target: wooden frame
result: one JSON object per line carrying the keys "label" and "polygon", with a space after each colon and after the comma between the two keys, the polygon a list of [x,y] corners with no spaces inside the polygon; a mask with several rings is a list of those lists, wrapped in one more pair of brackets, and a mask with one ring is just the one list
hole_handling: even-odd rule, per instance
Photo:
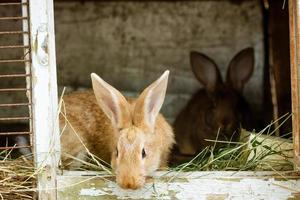
{"label": "wooden frame", "polygon": [[[57,199],[57,190],[57,186],[66,187],[65,181],[70,181],[66,183],[74,183],[74,180],[82,178],[82,174],[77,173],[72,176],[63,176],[57,175],[57,169],[60,156],[60,143],[58,123],[58,103],[57,88],[54,28],[53,0],[30,0],[29,12],[30,14],[30,44],[32,48],[31,56],[32,66],[32,95],[33,131],[35,134],[35,141],[34,141],[36,160],[36,166],[39,171],[38,176],[38,194],[40,199]],[[294,148],[295,159],[300,167],[300,35],[300,2],[296,0],[289,0],[290,26],[291,71],[292,100],[293,120],[293,126]],[[248,172],[242,174],[239,178],[244,179],[253,176],[263,179],[270,178],[274,178],[274,174]],[[231,177],[235,181],[237,177],[233,177],[236,172],[212,172],[214,176],[225,174],[228,179]],[[198,172],[194,174],[210,176],[211,172]],[[299,177],[299,174],[293,174],[292,178]],[[180,176],[187,175],[182,173]],[[61,188],[58,191],[62,192]]]}
{"label": "wooden frame", "polygon": [[53,0],[29,0],[30,26],[30,33],[32,80],[32,101],[33,105],[32,109],[33,119],[33,132],[35,135],[34,145],[36,166],[38,171],[38,181],[37,185],[38,189],[38,195],[40,199],[56,199],[56,170],[58,166],[58,162],[60,157],[60,142],[58,124],[58,119],[57,104],[58,100],[57,91],[56,68],[55,46],[54,29]]}
{"label": "wooden frame", "polygon": [[297,0],[289,0],[289,12],[290,34],[290,52],[291,74],[291,78],[292,108],[293,118],[292,116],[293,128],[293,132],[294,150],[295,160],[298,166],[300,166],[300,34],[300,2]]}
{"label": "wooden frame", "polygon": [[84,172],[74,171],[57,176],[58,194],[58,199],[112,199],[116,198],[129,199],[270,199],[274,200],[285,199],[298,199],[299,195],[299,190],[300,184],[299,173],[295,172],[283,172],[279,174],[278,172],[243,172],[217,171],[211,172],[203,171],[190,173],[188,172],[162,172],[164,171],[155,172],[152,179],[140,190],[126,190],[122,189],[116,185],[111,176],[107,174],[99,172]]}

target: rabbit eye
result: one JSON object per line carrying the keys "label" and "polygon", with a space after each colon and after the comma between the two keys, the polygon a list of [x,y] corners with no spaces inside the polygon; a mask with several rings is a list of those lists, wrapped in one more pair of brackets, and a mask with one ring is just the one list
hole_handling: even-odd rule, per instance
{"label": "rabbit eye", "polygon": [[116,157],[118,157],[118,149],[116,147]]}
{"label": "rabbit eye", "polygon": [[143,147],[142,152],[142,158],[145,158],[146,157],[146,153]]}
{"label": "rabbit eye", "polygon": [[204,118],[206,124],[212,124],[213,122],[213,114],[210,112],[206,112]]}
{"label": "rabbit eye", "polygon": [[211,106],[214,110],[217,106],[217,102],[215,101],[214,100]]}

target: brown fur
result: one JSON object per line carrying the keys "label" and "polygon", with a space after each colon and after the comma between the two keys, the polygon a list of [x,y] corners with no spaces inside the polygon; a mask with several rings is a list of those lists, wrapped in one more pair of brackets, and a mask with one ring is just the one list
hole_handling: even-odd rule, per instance
{"label": "brown fur", "polygon": [[[66,106],[66,114],[67,118],[83,142],[87,147],[91,153],[107,162],[111,162],[113,169],[115,169],[117,182],[121,187],[135,189],[140,187],[144,184],[146,176],[161,166],[166,166],[171,148],[174,142],[174,137],[172,129],[161,114],[158,114],[155,120],[155,124],[153,128],[145,122],[145,118],[143,114],[143,108],[145,101],[144,93],[137,99],[127,101],[120,96],[120,115],[114,118],[116,122],[105,113],[101,107],[107,110],[108,107],[104,107],[100,101],[100,107],[92,91],[86,92],[75,92],[67,95],[63,98]],[[80,156],[85,150],[83,146],[76,136],[69,124],[61,135],[62,151],[76,157]],[[63,154],[62,159],[64,164],[69,164],[72,160]],[[60,127],[63,128],[65,124],[65,120],[61,116],[60,121]],[[147,156],[143,159],[141,153],[144,147]],[[138,106],[136,106],[136,102],[140,102]],[[94,92],[98,89],[94,87]],[[108,100],[108,104],[111,102]]]}
{"label": "brown fur", "polygon": [[201,152],[205,147],[214,145],[216,143],[205,140],[235,141],[239,138],[239,131],[240,127],[249,128],[251,121],[251,112],[247,103],[242,95],[242,90],[244,85],[250,78],[253,70],[254,62],[254,56],[253,49],[247,48],[237,54],[232,60],[229,65],[227,73],[226,82],[222,82],[221,74],[215,62],[203,54],[196,52],[191,52],[191,63],[192,69],[197,79],[204,85],[204,89],[198,91],[191,99],[186,106],[180,113],[174,123],[175,133],[175,137],[178,145],[174,153],[173,162],[177,163],[184,162],[192,158],[197,154]]}

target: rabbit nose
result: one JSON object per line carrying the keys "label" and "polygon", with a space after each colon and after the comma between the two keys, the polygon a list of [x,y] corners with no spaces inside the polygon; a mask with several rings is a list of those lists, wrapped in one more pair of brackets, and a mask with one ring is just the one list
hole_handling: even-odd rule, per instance
{"label": "rabbit nose", "polygon": [[224,118],[222,121],[223,126],[225,127],[229,125],[231,120],[227,118]]}
{"label": "rabbit nose", "polygon": [[231,125],[231,121],[230,120],[225,118],[224,120],[223,118],[219,124],[219,128],[223,129],[227,130],[225,129],[230,129]]}
{"label": "rabbit nose", "polygon": [[126,175],[119,179],[119,181],[117,181],[121,188],[126,189],[138,189],[142,187],[145,181],[144,182],[143,178],[139,177],[129,176]]}

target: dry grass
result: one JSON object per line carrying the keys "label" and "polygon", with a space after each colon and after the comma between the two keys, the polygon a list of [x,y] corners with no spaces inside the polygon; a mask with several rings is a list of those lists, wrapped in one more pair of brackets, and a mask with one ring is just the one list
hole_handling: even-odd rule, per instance
{"label": "dry grass", "polygon": [[[173,167],[172,170],[179,171],[252,171],[272,171],[293,170],[294,165],[293,160],[292,140],[272,136],[286,121],[290,119],[291,115],[286,115],[271,123],[258,133],[253,133],[242,131],[240,142],[230,142],[214,140],[215,143],[223,143],[222,147],[217,149],[215,148],[216,144],[212,147],[208,147],[203,150],[189,162]],[[273,129],[274,124],[283,119],[283,122]],[[284,137],[291,135],[291,133],[287,133]]]}
{"label": "dry grass", "polygon": [[1,159],[0,164],[0,199],[12,199],[16,200],[21,199],[34,199],[35,193],[35,171],[34,166],[32,161],[24,157],[20,157],[16,159],[10,159],[10,152],[6,151],[2,151],[0,154]]}

